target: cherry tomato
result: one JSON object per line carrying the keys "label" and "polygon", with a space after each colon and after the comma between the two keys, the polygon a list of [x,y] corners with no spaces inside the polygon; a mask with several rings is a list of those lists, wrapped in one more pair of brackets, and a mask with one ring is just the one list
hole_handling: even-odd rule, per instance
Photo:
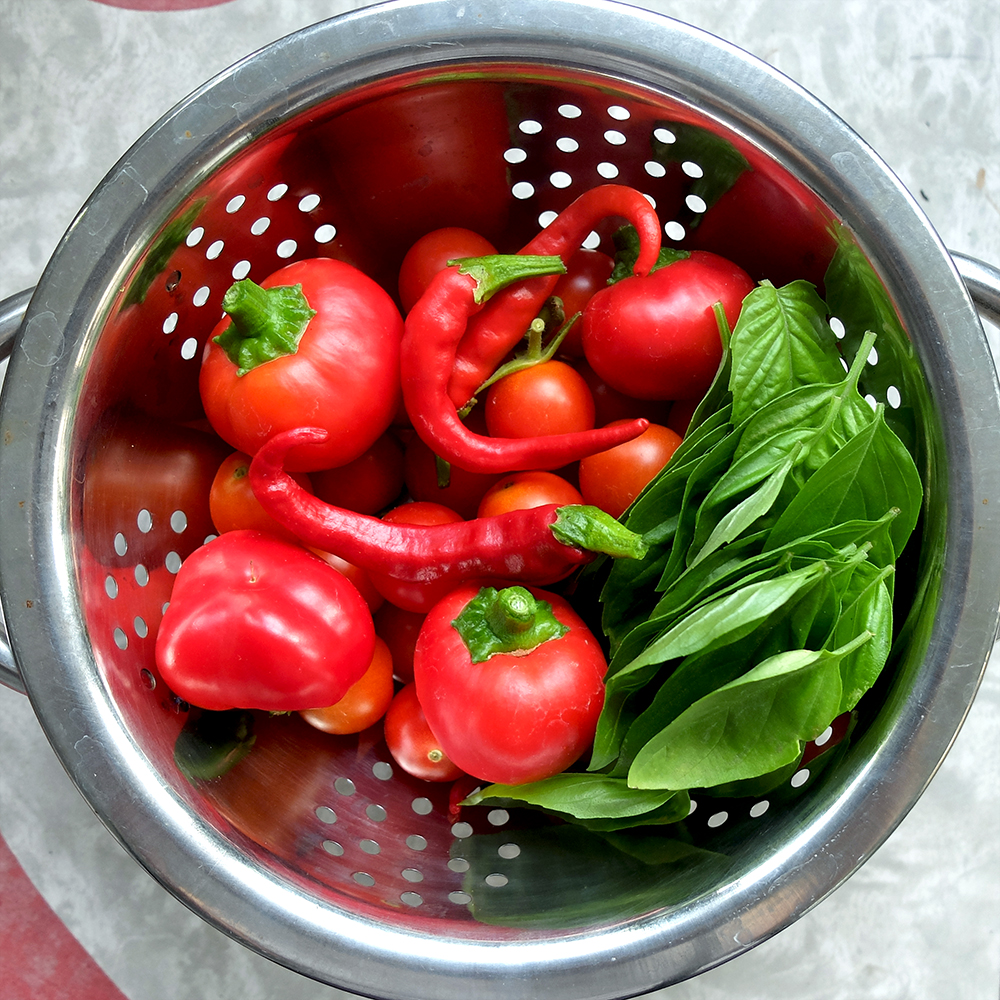
{"label": "cherry tomato", "polygon": [[745,297],[755,284],[743,269],[716,254],[696,251],[643,277],[634,276],[623,279],[594,295],[584,312],[582,338],[586,359],[600,377],[617,390],[635,398],[657,400],[684,399],[704,395],[717,371],[723,347],[713,306],[720,301],[730,326],[735,326]]}
{"label": "cherry tomato", "polygon": [[598,507],[615,517],[620,517],[643,488],[666,464],[683,439],[677,433],[661,425],[651,424],[641,435],[618,446],[582,459],[579,466],[580,489],[585,502]]}
{"label": "cherry tomato", "polygon": [[662,401],[634,399],[613,388],[597,374],[583,357],[573,359],[573,367],[581,374],[590,389],[595,405],[595,427],[602,427],[614,421],[644,417],[655,423],[664,423],[671,405]]}
{"label": "cherry tomato", "polygon": [[505,476],[484,495],[479,507],[478,517],[487,517],[519,509],[526,509],[554,503],[560,505],[579,504],[583,502],[582,494],[568,481],[555,473],[544,471],[526,471],[513,473]]}
{"label": "cherry tomato", "polygon": [[[431,728],[449,757],[466,772],[485,781],[518,784],[554,775],[572,764],[591,744],[604,700],[603,679],[607,666],[600,644],[565,599],[549,591],[511,586],[500,591],[471,584],[454,589],[427,615],[416,649],[414,665],[416,690]],[[512,632],[519,636],[529,635],[541,620],[557,632],[520,648],[479,649],[484,621],[489,621],[492,635],[505,635],[503,605],[496,602],[512,592],[519,592],[528,615],[518,616]],[[526,616],[532,621],[527,632],[523,628]]]}
{"label": "cherry tomato", "polygon": [[373,613],[379,610],[384,604],[384,598],[373,585],[367,571],[353,564],[334,554],[320,550],[310,548],[314,553],[345,576],[357,589]]}
{"label": "cherry tomato", "polygon": [[430,232],[419,238],[407,252],[400,267],[398,286],[400,301],[404,313],[409,311],[426,289],[435,275],[446,267],[450,260],[466,257],[476,257],[496,254],[496,249],[490,241],[471,230],[460,227],[445,227]]}
{"label": "cherry tomato", "polygon": [[[572,255],[566,263],[566,273],[560,277],[553,291],[553,295],[561,299],[566,320],[578,313],[582,313],[593,294],[605,287],[614,267],[613,259],[600,251],[582,248]],[[570,329],[559,347],[563,353],[576,357],[582,356],[583,352],[581,337],[581,321],[579,318]]]}
{"label": "cherry tomato", "polygon": [[[298,538],[263,509],[250,487],[248,474],[251,456],[237,451],[228,456],[220,465],[210,488],[209,503],[213,523],[218,533],[247,528],[261,530],[293,542],[299,542]],[[302,473],[291,473],[292,478],[305,489],[311,492],[313,488],[309,475]]]}
{"label": "cherry tomato", "polygon": [[416,686],[412,683],[405,686],[395,695],[385,715],[384,724],[384,733],[386,744],[395,762],[410,775],[428,781],[454,781],[465,773],[447,757],[431,730],[417,696]]}
{"label": "cherry tomato", "polygon": [[385,641],[390,650],[396,678],[404,684],[413,681],[413,654],[419,632],[425,617],[424,613],[408,611],[385,601],[374,615],[376,635]]}
{"label": "cherry tomato", "polygon": [[337,468],[311,473],[313,492],[327,503],[364,514],[375,514],[384,509],[398,498],[403,486],[403,448],[393,434],[386,432],[370,448],[355,460]]}
{"label": "cherry tomato", "polygon": [[553,359],[507,375],[489,388],[485,406],[486,425],[491,436],[521,438],[588,430],[594,427],[595,411],[594,402],[585,380],[567,363]]}
{"label": "cherry tomato", "polygon": [[[369,576],[373,585],[387,601],[409,611],[426,612],[450,589],[454,586],[453,582],[425,583],[399,580],[384,573],[371,572]],[[440,504],[420,501],[402,504],[386,513],[381,519],[391,523],[404,524],[433,525],[459,522],[464,520],[458,513]]]}
{"label": "cherry tomato", "polygon": [[691,419],[701,399],[697,397],[687,400],[677,400],[671,405],[665,425],[682,437],[686,434]]}
{"label": "cherry tomato", "polygon": [[[472,473],[453,466],[448,470],[447,483],[443,488],[439,483],[438,468],[434,452],[415,434],[405,448],[404,465],[405,484],[409,493],[415,500],[440,503],[454,510],[466,520],[476,516],[479,503],[484,494],[500,477],[496,474]],[[472,412],[473,417],[481,407],[477,406]],[[469,425],[474,427],[474,422],[470,420]]]}
{"label": "cherry tomato", "polygon": [[300,711],[300,715],[312,726],[325,732],[337,735],[346,735],[360,732],[370,727],[383,717],[394,695],[392,658],[388,647],[384,641],[376,636],[374,653],[371,663],[360,679],[354,683],[337,703],[328,707]]}

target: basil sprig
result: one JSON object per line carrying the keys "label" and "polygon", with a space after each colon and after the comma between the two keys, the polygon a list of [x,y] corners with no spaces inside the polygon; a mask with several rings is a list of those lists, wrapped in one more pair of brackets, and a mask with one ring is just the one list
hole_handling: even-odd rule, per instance
{"label": "basil sprig", "polygon": [[888,658],[893,634],[893,569],[917,522],[924,494],[915,460],[885,420],[884,404],[872,404],[859,389],[875,339],[875,332],[839,342],[827,321],[827,307],[812,285],[799,280],[778,289],[765,281],[748,296],[732,335],[720,324],[725,350],[719,372],[673,459],[632,504],[622,521],[649,545],[644,559],[612,561],[601,593],[602,625],[611,647],[604,706],[588,768],[526,786],[480,790],[477,802],[495,798],[551,810],[562,817],[612,828],[676,821],[689,791],[724,789],[784,771],[836,717],[853,708],[878,677]]}

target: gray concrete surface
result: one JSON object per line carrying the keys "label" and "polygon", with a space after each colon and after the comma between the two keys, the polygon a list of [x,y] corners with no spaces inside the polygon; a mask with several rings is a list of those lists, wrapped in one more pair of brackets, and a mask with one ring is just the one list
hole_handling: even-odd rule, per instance
{"label": "gray concrete surface", "polygon": [[[995,1000],[1000,988],[1000,663],[994,663],[954,748],[925,795],[882,849],[841,889],[785,932],[735,961],[656,995],[673,1000]],[[119,9],[87,0],[0,0],[0,299],[33,284],[87,194],[142,131],[190,90],[249,51],[306,24],[363,4],[328,0],[238,0],[202,10],[151,14]],[[1000,3],[985,0],[649,0],[642,6],[686,20],[746,48],[794,78],[841,115],[880,153],[920,202],[949,247],[1000,263]],[[130,1000],[201,1000],[213,998],[324,1000],[341,994],[260,959],[198,919],[142,872],[99,824],[55,761],[25,698],[0,689],[0,831],[47,900]]]}

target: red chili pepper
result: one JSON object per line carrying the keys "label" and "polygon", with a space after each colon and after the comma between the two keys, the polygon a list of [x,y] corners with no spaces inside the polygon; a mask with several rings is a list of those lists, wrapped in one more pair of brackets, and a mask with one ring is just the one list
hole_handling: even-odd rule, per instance
{"label": "red chili pepper", "polygon": [[[467,331],[459,343],[448,383],[448,392],[457,409],[464,407],[519,341],[553,292],[560,275],[552,274],[522,281],[498,294],[476,315],[470,318]],[[635,273],[645,275],[654,266],[662,243],[658,216],[646,197],[636,189],[622,185],[606,184],[590,189],[577,198],[520,251],[520,255],[559,256],[565,264],[602,220],[615,216],[632,223],[639,235],[641,251],[635,265]]]}
{"label": "red chili pepper", "polygon": [[283,468],[285,456],[295,445],[323,441],[326,432],[316,428],[300,428],[275,435],[257,451],[250,468],[250,483],[260,503],[275,519],[294,532],[304,543],[335,554],[368,571],[382,572],[401,580],[431,583],[449,578],[456,584],[471,580],[516,581],[539,584],[557,582],[601,552],[621,557],[640,558],[646,549],[640,537],[597,508],[580,505],[548,505],[485,518],[434,525],[392,523],[332,506],[301,488]]}

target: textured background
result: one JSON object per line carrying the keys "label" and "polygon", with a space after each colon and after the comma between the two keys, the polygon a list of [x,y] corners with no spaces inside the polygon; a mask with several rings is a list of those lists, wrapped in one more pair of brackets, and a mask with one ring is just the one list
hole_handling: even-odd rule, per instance
{"label": "textured background", "polygon": [[[243,55],[301,26],[365,4],[324,0],[236,0],[192,10],[124,10],[130,0],[0,0],[0,299],[32,285],[86,196],[144,129],[195,87]],[[957,743],[927,792],[882,849],[841,889],[789,929],[734,962],[655,995],[670,1000],[925,1000],[995,1000],[1000,983],[1000,669],[993,664]],[[688,21],[747,49],[798,81],[847,121],[878,151],[918,199],[949,247],[998,263],[1000,253],[1000,4],[990,0],[661,0],[640,5]],[[324,1000],[343,994],[301,978],[248,952],[191,914],[137,867],[98,822],[66,778],[40,731],[25,697],[0,689],[0,833],[46,902],[129,1000],[202,1000],[212,998]],[[0,911],[11,905],[0,868]],[[7,976],[17,963],[5,940]]]}

